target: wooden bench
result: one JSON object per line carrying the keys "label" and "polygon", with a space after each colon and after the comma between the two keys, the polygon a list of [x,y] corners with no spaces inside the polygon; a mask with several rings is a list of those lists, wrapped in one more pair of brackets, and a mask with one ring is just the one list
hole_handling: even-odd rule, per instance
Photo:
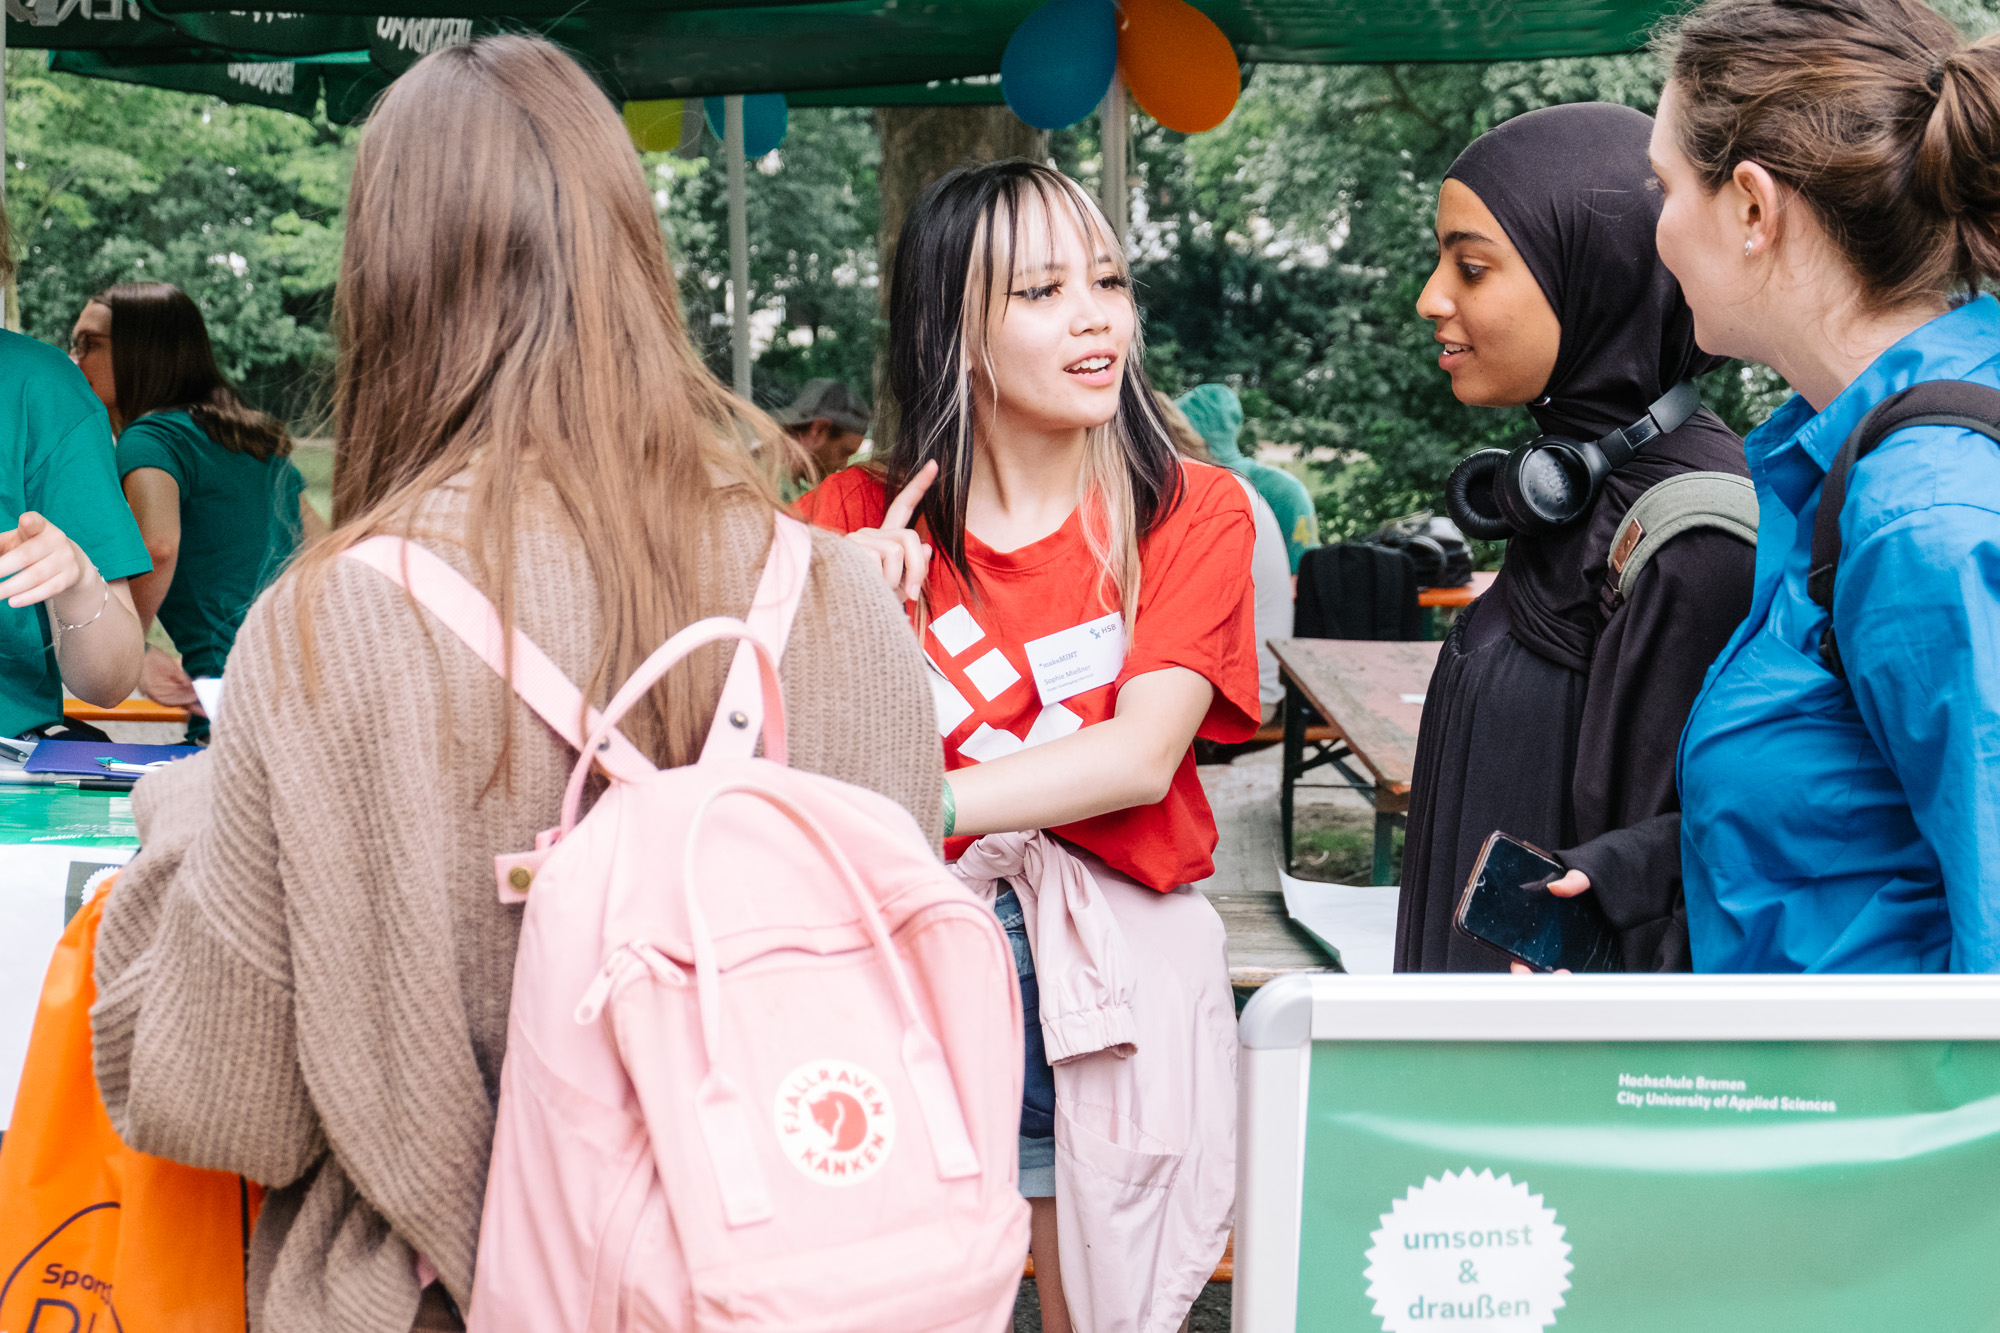
{"label": "wooden bench", "polygon": [[1495,571],[1475,571],[1470,583],[1454,587],[1420,589],[1418,596],[1418,605],[1425,610],[1464,608],[1490,588],[1497,575]]}
{"label": "wooden bench", "polygon": [[189,715],[185,709],[158,704],[143,697],[130,698],[110,708],[95,705],[74,697],[65,697],[64,714],[67,719],[94,724],[111,723],[186,723]]}

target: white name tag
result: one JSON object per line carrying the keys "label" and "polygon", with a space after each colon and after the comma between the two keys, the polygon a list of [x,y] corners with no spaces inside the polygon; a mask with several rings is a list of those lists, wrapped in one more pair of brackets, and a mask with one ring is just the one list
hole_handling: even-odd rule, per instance
{"label": "white name tag", "polygon": [[1115,613],[1024,644],[1041,702],[1045,707],[1117,680],[1126,651],[1122,617]]}

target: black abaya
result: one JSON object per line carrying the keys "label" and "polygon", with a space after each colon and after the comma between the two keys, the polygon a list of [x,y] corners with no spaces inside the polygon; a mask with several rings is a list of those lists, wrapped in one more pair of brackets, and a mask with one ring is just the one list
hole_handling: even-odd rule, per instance
{"label": "black abaya", "polygon": [[[1620,936],[1629,970],[1684,969],[1689,965],[1679,874],[1679,818],[1674,766],[1680,734],[1704,673],[1750,605],[1753,548],[1713,529],[1691,531],[1660,547],[1624,603],[1611,607],[1607,565],[1612,536],[1628,507],[1652,484],[1689,469],[1745,474],[1741,441],[1703,410],[1608,478],[1589,514],[1564,530],[1513,538],[1495,587],[1459,618],[1444,646],[1426,697],[1412,790],[1397,937],[1398,970],[1505,970],[1505,956],[1454,931],[1451,919],[1482,843],[1496,829],[1557,852],[1564,865],[1583,870]],[[1585,103],[1533,112],[1504,124],[1470,147],[1450,172],[1481,197],[1526,260],[1562,324],[1562,340],[1547,396],[1530,406],[1542,430],[1588,440],[1635,420],[1668,388],[1717,364],[1694,344],[1691,316],[1652,246],[1659,201],[1647,178],[1648,117],[1627,108]]]}

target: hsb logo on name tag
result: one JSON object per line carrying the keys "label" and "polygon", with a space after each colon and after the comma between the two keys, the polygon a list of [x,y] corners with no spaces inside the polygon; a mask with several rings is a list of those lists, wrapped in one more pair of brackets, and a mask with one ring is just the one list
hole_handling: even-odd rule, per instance
{"label": "hsb logo on name tag", "polygon": [[1023,644],[1042,702],[1045,707],[1098,687],[1114,683],[1122,667],[1126,649],[1122,615],[1114,613]]}

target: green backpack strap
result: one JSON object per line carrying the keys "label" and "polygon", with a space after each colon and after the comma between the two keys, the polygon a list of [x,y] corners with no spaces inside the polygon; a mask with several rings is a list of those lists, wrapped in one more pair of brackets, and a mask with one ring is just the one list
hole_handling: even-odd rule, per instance
{"label": "green backpack strap", "polygon": [[1629,596],[1642,570],[1662,545],[1688,530],[1700,528],[1717,529],[1755,547],[1759,510],[1754,485],[1744,477],[1722,472],[1698,471],[1678,474],[1652,486],[1631,506],[1615,534],[1608,565],[1613,586],[1610,604],[1613,608]]}

